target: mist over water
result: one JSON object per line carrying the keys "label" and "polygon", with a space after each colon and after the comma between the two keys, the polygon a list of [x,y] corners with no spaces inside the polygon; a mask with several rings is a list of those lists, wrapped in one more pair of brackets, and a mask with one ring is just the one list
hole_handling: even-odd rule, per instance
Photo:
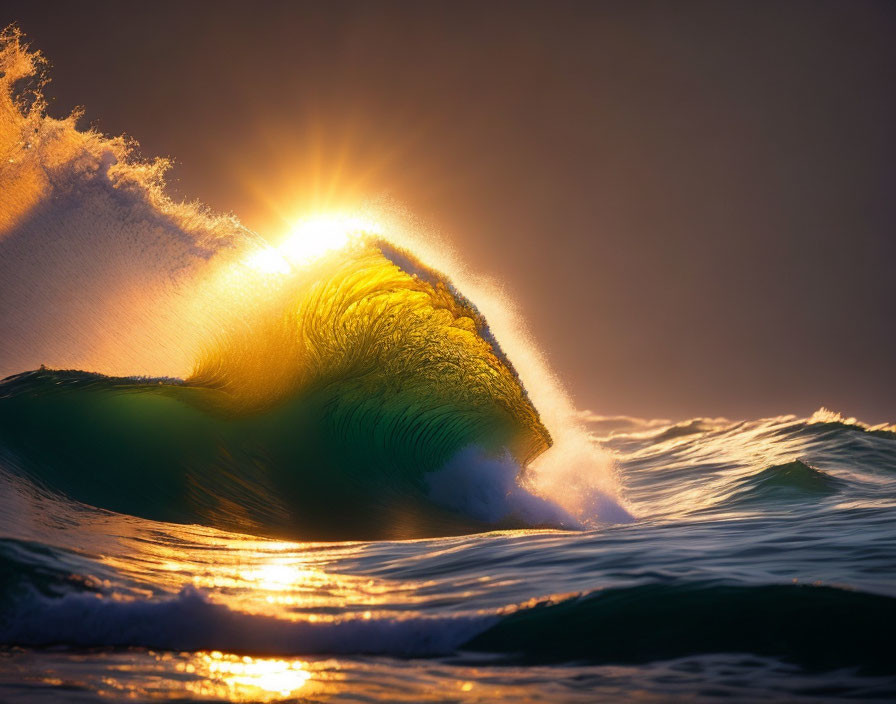
{"label": "mist over water", "polygon": [[61,687],[81,700],[131,699],[477,701],[592,701],[596,698],[693,699],[890,699],[896,696],[896,675],[887,638],[896,624],[896,538],[896,430],[821,409],[809,418],[650,420],[578,412],[525,330],[525,312],[425,229],[393,210],[307,221],[276,245],[197,204],[172,202],[164,193],[165,163],[139,160],[132,144],[49,118],[37,87],[42,63],[13,29],[0,38],[0,514],[0,700],[44,701]]}

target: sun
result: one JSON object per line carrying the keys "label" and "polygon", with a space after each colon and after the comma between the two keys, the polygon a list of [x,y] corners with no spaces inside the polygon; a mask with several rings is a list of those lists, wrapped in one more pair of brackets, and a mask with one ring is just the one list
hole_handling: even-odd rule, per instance
{"label": "sun", "polygon": [[329,252],[344,247],[353,237],[363,234],[381,234],[382,229],[376,222],[356,215],[340,214],[325,214],[305,218],[295,223],[286,239],[279,248],[286,258],[297,263],[312,261]]}
{"label": "sun", "polygon": [[270,246],[252,253],[247,261],[252,268],[265,274],[287,274],[294,268],[301,268],[331,252],[345,247],[353,238],[367,234],[382,235],[382,227],[375,221],[358,215],[342,213],[328,213],[308,216],[294,222],[283,241],[278,246]]}

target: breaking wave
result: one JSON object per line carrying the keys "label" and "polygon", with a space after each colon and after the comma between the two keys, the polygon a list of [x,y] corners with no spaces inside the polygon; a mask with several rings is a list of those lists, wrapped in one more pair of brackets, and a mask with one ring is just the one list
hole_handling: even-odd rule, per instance
{"label": "breaking wave", "polygon": [[[62,119],[49,118],[41,90],[43,60],[13,27],[0,35],[0,337],[0,376],[12,375],[0,387],[2,469],[92,505],[145,517],[296,537],[408,537],[489,527],[550,524],[577,527],[584,521],[626,518],[607,458],[594,446],[576,450],[575,472],[586,474],[596,502],[562,508],[539,496],[560,472],[556,461],[534,462],[554,441],[513,364],[480,311],[448,277],[421,262],[410,249],[413,237],[397,245],[386,234],[355,226],[336,247],[291,259],[230,216],[216,216],[197,203],[176,203],[164,194],[167,160],[141,160],[134,141],[77,129],[78,114]],[[562,393],[538,362],[530,378],[551,389],[538,395],[547,406],[564,405]],[[575,427],[552,408],[550,416],[559,438],[577,438]],[[460,493],[443,491],[439,471],[464,481]],[[320,245],[304,232],[298,245]],[[352,520],[333,516],[333,504]]]}

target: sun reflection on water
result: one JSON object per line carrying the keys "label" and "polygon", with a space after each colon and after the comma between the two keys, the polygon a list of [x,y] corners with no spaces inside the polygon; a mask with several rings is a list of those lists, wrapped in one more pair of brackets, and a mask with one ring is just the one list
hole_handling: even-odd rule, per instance
{"label": "sun reflection on water", "polygon": [[297,696],[312,676],[305,661],[269,658],[256,658],[213,651],[196,653],[191,659],[177,664],[177,670],[194,676],[198,679],[187,682],[186,687],[193,694],[205,697],[212,696],[225,698],[231,701],[270,701]]}
{"label": "sun reflection on water", "polygon": [[210,529],[169,525],[167,540],[146,540],[140,531],[133,535],[119,525],[116,544],[108,544],[99,561],[127,579],[127,584],[116,583],[116,598],[126,599],[159,596],[170,597],[189,587],[200,591],[207,600],[241,613],[263,615],[291,621],[327,622],[353,618],[368,619],[381,616],[408,614],[427,599],[423,591],[431,584],[431,580],[396,580],[347,573],[333,569],[334,561],[353,557],[361,552],[363,546],[350,544],[322,548],[314,544],[282,542],[221,535]]}
{"label": "sun reflection on water", "polygon": [[[557,689],[564,678],[578,680],[597,668],[502,665],[496,670],[485,663],[475,664],[411,661],[382,658],[325,658],[255,657],[217,651],[169,652],[127,650],[94,652],[88,655],[64,652],[41,654],[41,668],[36,667],[33,653],[19,650],[9,661],[12,676],[29,681],[29,695],[39,692],[59,694],[58,686],[69,692],[92,691],[102,700],[260,702],[388,701],[410,704],[512,702],[518,704],[553,701],[560,695],[565,702],[593,702],[596,694],[588,688]],[[627,668],[617,666],[599,667],[601,677],[631,677]],[[663,681],[666,696],[646,698],[650,701],[668,701],[668,680]],[[609,699],[620,699],[619,691],[611,687]],[[7,673],[0,667],[0,686]],[[57,701],[52,695],[46,701]]]}

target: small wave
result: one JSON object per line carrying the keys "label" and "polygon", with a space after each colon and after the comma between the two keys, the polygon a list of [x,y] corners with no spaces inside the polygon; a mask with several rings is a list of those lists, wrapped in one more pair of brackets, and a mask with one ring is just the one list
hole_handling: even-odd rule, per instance
{"label": "small wave", "polygon": [[823,496],[834,494],[844,485],[842,481],[798,459],[790,462],[770,466],[757,473],[740,480],[729,502],[736,502],[762,500],[781,500]]}
{"label": "small wave", "polygon": [[34,593],[17,600],[15,610],[7,610],[0,622],[0,642],[9,645],[47,646],[51,645],[124,647],[132,646],[179,651],[219,650],[231,652],[259,654],[378,654],[423,656],[449,653],[498,620],[493,616],[374,618],[354,618],[331,622],[291,621],[261,614],[243,613],[211,601],[199,590],[189,585],[173,597],[157,599],[119,599],[86,593],[72,593],[53,598]]}
{"label": "small wave", "polygon": [[645,419],[628,416],[600,416],[587,411],[579,415],[579,419],[590,429],[594,437],[601,440],[622,438],[649,439],[658,443],[682,437],[724,429],[733,425],[733,421],[723,418],[696,418],[675,422],[665,419]]}
{"label": "small wave", "polygon": [[896,434],[896,424],[881,423],[872,425],[858,420],[854,417],[846,417],[839,413],[821,406],[806,422],[810,425],[821,424],[832,424],[848,426],[868,432],[875,433],[885,433]]}
{"label": "small wave", "polygon": [[601,439],[619,435],[628,435],[671,425],[673,421],[666,419],[646,419],[623,415],[601,415],[588,410],[577,413],[577,419],[586,426],[594,436]]}
{"label": "small wave", "polygon": [[547,603],[511,614],[467,644],[467,649],[503,653],[515,661],[547,663],[573,660],[606,663],[639,663],[703,653],[748,653],[780,657],[806,667],[824,669],[858,666],[867,671],[895,673],[896,666],[891,655],[890,639],[896,624],[896,599],[824,586],[793,585],[729,586],[705,584],[649,585],[609,589],[579,598]]}
{"label": "small wave", "polygon": [[692,435],[705,433],[718,430],[731,424],[731,422],[724,419],[715,419],[697,418],[684,422],[678,423],[670,427],[651,435],[651,439],[658,443]]}

